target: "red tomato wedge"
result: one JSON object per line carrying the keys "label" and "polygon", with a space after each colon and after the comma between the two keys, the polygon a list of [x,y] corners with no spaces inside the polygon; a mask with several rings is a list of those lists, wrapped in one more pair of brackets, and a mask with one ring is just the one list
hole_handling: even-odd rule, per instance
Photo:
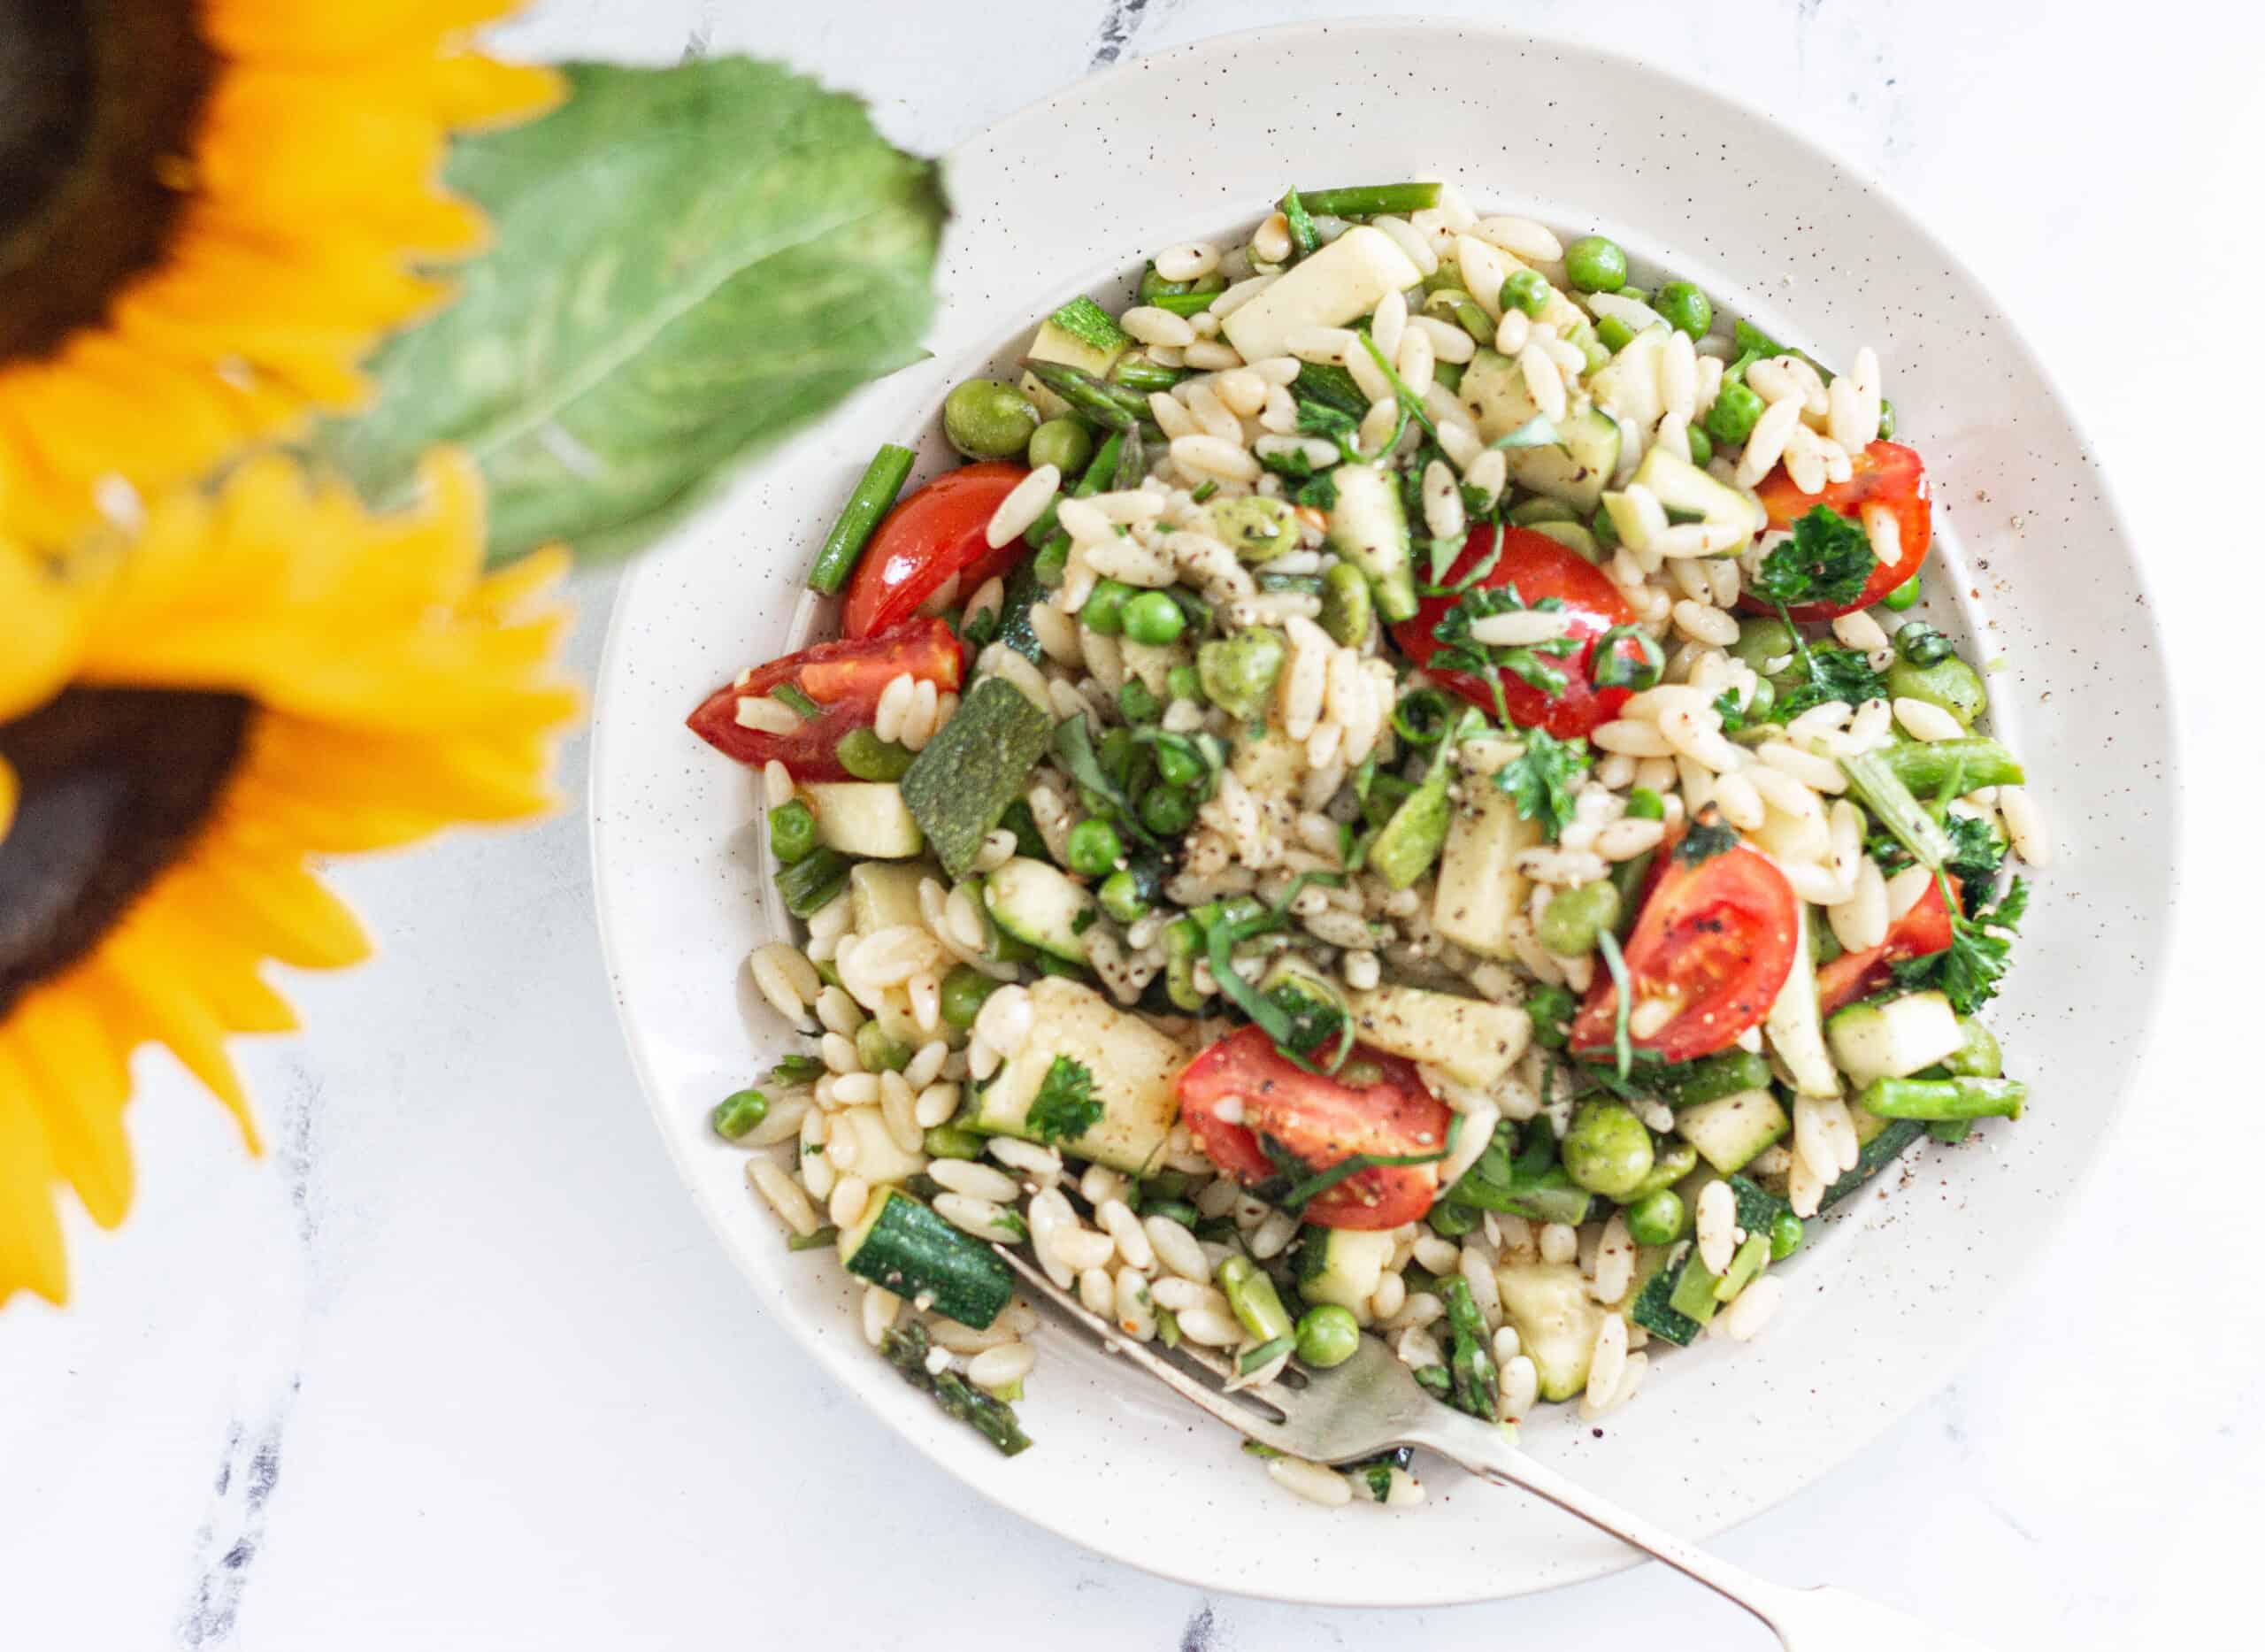
{"label": "red tomato wedge", "polygon": [[[834,757],[836,743],[849,730],[871,725],[881,693],[894,677],[905,672],[936,684],[940,691],[957,689],[962,674],[961,644],[941,619],[920,619],[871,639],[826,642],[759,667],[741,681],[726,685],[710,695],[687,719],[687,726],[715,748],[742,763],[757,765],[782,760],[798,782],[852,779]],[[791,684],[819,706],[819,712],[787,734],[772,734],[741,726],[736,718],[739,699],[765,695],[782,684]]]}
{"label": "red tomato wedge", "polygon": [[[1179,1076],[1179,1096],[1195,1145],[1227,1173],[1246,1185],[1255,1185],[1282,1173],[1258,1141],[1265,1135],[1286,1155],[1318,1173],[1358,1154],[1403,1156],[1439,1152],[1446,1147],[1452,1110],[1428,1093],[1412,1063],[1360,1046],[1351,1059],[1371,1064],[1382,1076],[1360,1087],[1304,1070],[1281,1056],[1265,1032],[1252,1026],[1211,1045]],[[1312,1197],[1303,1207],[1302,1220],[1320,1226],[1353,1229],[1388,1229],[1424,1216],[1440,1190],[1440,1162],[1374,1166],[1357,1171]],[[1222,1120],[1218,1110],[1232,1099],[1241,1103],[1240,1122]]]}
{"label": "red tomato wedge", "polygon": [[[1901,554],[1896,563],[1877,565],[1855,601],[1843,604],[1809,603],[1789,610],[1793,620],[1823,621],[1870,606],[1909,580],[1920,569],[1931,539],[1930,489],[1922,460],[1916,449],[1893,442],[1876,441],[1853,457],[1850,480],[1828,486],[1821,495],[1802,494],[1781,465],[1764,478],[1756,491],[1773,529],[1790,529],[1806,512],[1822,504],[1860,522],[1867,505],[1889,508],[1896,518]],[[1772,611],[1769,604],[1747,596],[1741,599],[1740,607],[1754,613]]]}
{"label": "red tomato wedge", "polygon": [[[1529,606],[1551,597],[1561,599],[1570,619],[1570,634],[1583,642],[1578,653],[1547,661],[1568,679],[1563,693],[1553,696],[1507,672],[1500,673],[1507,708],[1518,726],[1539,726],[1561,740],[1584,736],[1615,716],[1632,691],[1624,688],[1597,688],[1592,682],[1596,638],[1610,628],[1633,623],[1633,614],[1607,575],[1545,534],[1513,526],[1501,530],[1501,556],[1478,583],[1486,588],[1512,585]],[[1424,601],[1416,616],[1394,626],[1393,636],[1402,652],[1421,665],[1440,649],[1432,630],[1460,599],[1441,595]],[[1441,584],[1456,585],[1493,553],[1497,529],[1486,525],[1474,530]],[[1440,680],[1452,691],[1492,714],[1493,699],[1482,678],[1443,671]],[[1616,645],[1632,664],[1641,664],[1639,645],[1624,637]]]}
{"label": "red tomato wedge", "polygon": [[856,639],[875,635],[910,619],[955,575],[960,576],[960,593],[968,595],[983,580],[1010,567],[1025,550],[1019,536],[996,549],[987,544],[986,529],[998,504],[1029,473],[1024,466],[1002,461],[970,465],[937,478],[899,503],[881,522],[860,560],[846,596],[843,620],[845,636]]}
{"label": "red tomato wedge", "polygon": [[1892,926],[1882,945],[1859,952],[1845,953],[1822,967],[1818,973],[1820,1010],[1825,1015],[1876,990],[1886,982],[1892,964],[1941,952],[1950,946],[1953,939],[1952,917],[1939,881],[1931,881],[1921,898]]}
{"label": "red tomato wedge", "polygon": [[[1799,933],[1799,903],[1783,874],[1763,856],[1740,845],[1693,864],[1665,850],[1655,864],[1659,872],[1623,950],[1637,1003],[1667,996],[1679,1006],[1662,1026],[1631,1042],[1668,1062],[1686,1061],[1723,1049],[1765,1018],[1791,970]],[[1614,1049],[1616,992],[1601,969],[1571,1028],[1570,1048],[1580,1056],[1608,1054]]]}

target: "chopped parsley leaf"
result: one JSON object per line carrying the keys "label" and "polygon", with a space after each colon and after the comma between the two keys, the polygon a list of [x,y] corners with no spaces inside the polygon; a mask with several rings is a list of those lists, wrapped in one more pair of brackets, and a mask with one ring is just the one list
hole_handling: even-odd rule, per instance
{"label": "chopped parsley leaf", "polygon": [[1797,521],[1791,538],[1766,555],[1749,588],[1765,600],[1787,605],[1814,603],[1843,604],[1858,599],[1877,563],[1862,525],[1821,503]]}
{"label": "chopped parsley leaf", "polygon": [[1511,800],[1521,818],[1542,821],[1547,837],[1555,841],[1573,820],[1577,789],[1589,771],[1591,760],[1585,741],[1560,741],[1539,727],[1526,731],[1523,752],[1495,772],[1493,784]]}
{"label": "chopped parsley leaf", "polygon": [[1495,587],[1468,590],[1432,628],[1432,635],[1439,647],[1427,664],[1429,670],[1458,672],[1482,679],[1493,693],[1496,719],[1507,725],[1510,720],[1499,674],[1506,672],[1552,698],[1562,694],[1567,687],[1566,673],[1550,662],[1579,653],[1581,640],[1568,635],[1529,645],[1492,646],[1475,640],[1470,634],[1474,622],[1498,615],[1528,611],[1557,611],[1564,607],[1561,598],[1549,597],[1529,606],[1511,583]]}
{"label": "chopped parsley leaf", "polygon": [[1831,643],[1798,643],[1797,661],[1809,678],[1777,695],[1770,712],[1772,721],[1788,722],[1819,704],[1838,701],[1854,706],[1885,695],[1885,679],[1872,670],[1865,654]]}
{"label": "chopped parsley leaf", "polygon": [[1337,503],[1337,489],[1332,473],[1322,472],[1303,483],[1292,494],[1294,503],[1327,512],[1334,510]]}
{"label": "chopped parsley leaf", "polygon": [[1068,1056],[1057,1056],[1047,1071],[1025,1120],[1034,1139],[1043,1142],[1068,1141],[1082,1136],[1102,1119],[1102,1105],[1093,1095],[1093,1073],[1085,1064]]}
{"label": "chopped parsley leaf", "polygon": [[1908,989],[1937,988],[1944,992],[1956,1013],[1970,1016],[1994,996],[2010,960],[2011,937],[2025,911],[2029,894],[2027,883],[2016,877],[2002,897],[1971,918],[1954,911],[1951,945],[1944,951],[1893,965],[1896,984]]}

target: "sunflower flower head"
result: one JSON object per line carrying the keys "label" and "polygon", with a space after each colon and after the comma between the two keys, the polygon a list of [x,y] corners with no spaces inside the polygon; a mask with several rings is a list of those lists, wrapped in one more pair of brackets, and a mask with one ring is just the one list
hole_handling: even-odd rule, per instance
{"label": "sunflower flower head", "polygon": [[247,462],[216,488],[165,495],[130,541],[96,542],[59,566],[0,544],[0,1302],[21,1288],[62,1302],[66,1275],[55,1195],[65,1182],[103,1226],[123,1219],[133,1186],[123,1120],[129,1054],[142,1042],[162,1042],[235,1114],[256,1148],[251,1114],[223,1048],[230,1033],[289,1030],[293,1013],[260,972],[264,962],[334,969],[366,955],[363,931],[309,870],[313,857],[403,845],[456,821],[505,822],[549,807],[550,748],[578,703],[554,669],[564,616],[545,599],[564,558],[549,551],[484,578],[482,490],[468,461],[443,452],[425,467],[418,508],[395,517],[372,518],[349,490],[274,456]]}
{"label": "sunflower flower head", "polygon": [[98,512],[130,519],[142,498],[196,477],[243,441],[289,429],[310,409],[352,405],[364,393],[356,365],[377,334],[434,304],[443,288],[411,265],[472,251],[484,234],[479,213],[439,187],[450,130],[521,118],[556,100],[558,81],[549,70],[501,65],[465,49],[465,32],[515,6],[506,0],[41,0],[0,10],[0,524],[45,542],[62,542]]}

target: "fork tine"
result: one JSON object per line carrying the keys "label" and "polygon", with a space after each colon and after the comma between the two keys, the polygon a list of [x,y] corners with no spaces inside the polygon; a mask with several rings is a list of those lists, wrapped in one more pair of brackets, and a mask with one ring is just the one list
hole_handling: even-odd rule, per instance
{"label": "fork tine", "polygon": [[[1099,1318],[1071,1295],[1056,1287],[1040,1268],[1012,1249],[994,1243],[994,1248],[1026,1284],[1102,1344],[1104,1349],[1125,1358],[1216,1418],[1246,1436],[1280,1450],[1284,1432],[1231,1396],[1213,1389]],[[1201,1360],[1207,1370],[1219,1370],[1207,1359]],[[1241,1390],[1242,1394],[1262,1395],[1261,1390]]]}

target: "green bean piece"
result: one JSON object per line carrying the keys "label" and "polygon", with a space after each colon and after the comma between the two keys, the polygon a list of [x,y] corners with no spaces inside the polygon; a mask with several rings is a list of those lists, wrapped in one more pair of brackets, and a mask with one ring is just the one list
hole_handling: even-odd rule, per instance
{"label": "green bean piece", "polygon": [[1882,597],[1878,605],[1892,611],[1900,612],[1908,611],[1916,605],[1923,595],[1920,573],[1915,572],[1910,578]]}
{"label": "green bean piece", "polygon": [[1194,820],[1197,804],[1193,793],[1179,787],[1158,785],[1145,794],[1140,802],[1139,811],[1142,824],[1150,831],[1160,835],[1170,836],[1184,832]]}
{"label": "green bean piece", "polygon": [[1958,739],[1895,745],[1876,753],[1890,772],[1916,796],[1934,797],[1955,777],[1963,793],[1985,788],[2023,783],[2025,772],[2009,751],[1995,739],[1970,736]]}
{"label": "green bean piece", "polygon": [[1028,449],[1029,463],[1034,467],[1053,464],[1064,477],[1078,475],[1090,461],[1094,449],[1093,438],[1085,425],[1074,419],[1063,418],[1044,420],[1032,434]]}
{"label": "green bean piece", "polygon": [[909,448],[884,443],[877,450],[821,547],[808,580],[809,588],[826,595],[837,595],[849,577],[877,526],[894,504],[917,457]]}
{"label": "green bean piece", "polygon": [[1550,952],[1564,957],[1582,957],[1595,948],[1600,935],[1616,927],[1621,910],[1620,895],[1609,880],[1601,880],[1588,884],[1559,889],[1547,903],[1536,928],[1537,936]]}
{"label": "green bean piece", "polygon": [[1216,270],[1192,281],[1169,281],[1161,277],[1152,263],[1145,267],[1137,291],[1140,304],[1156,305],[1163,298],[1200,294],[1217,295],[1225,285],[1224,273]]}
{"label": "green bean piece", "polygon": [[1624,251],[1608,237],[1593,234],[1578,239],[1564,250],[1568,282],[1580,292],[1618,292],[1627,282],[1627,262]]}
{"label": "green bean piece", "polygon": [[1613,1199],[1624,1196],[1641,1184],[1652,1166],[1654,1153],[1650,1133],[1631,1107],[1618,1102],[1593,1100],[1581,1104],[1559,1149],[1564,1171],[1577,1186]]}
{"label": "green bean piece", "polygon": [[808,804],[798,798],[770,811],[769,821],[772,850],[781,864],[790,865],[805,858],[818,845],[816,816]]}
{"label": "green bean piece", "polygon": [[915,755],[897,742],[884,741],[870,727],[858,727],[845,733],[835,745],[836,760],[856,780],[872,782],[894,782],[900,780],[911,765]]}
{"label": "green bean piece", "polygon": [[948,1025],[962,1028],[971,1026],[985,1000],[1002,983],[972,966],[962,964],[954,967],[943,980],[941,991],[941,1014]]}
{"label": "green bean piece", "polygon": [[769,1110],[769,1100],[760,1089],[746,1088],[733,1093],[718,1104],[711,1113],[711,1126],[718,1136],[727,1141],[737,1141],[763,1122]]}
{"label": "green bean piece", "polygon": [[832,849],[820,848],[795,864],[780,869],[774,880],[791,915],[806,919],[836,898],[846,886],[852,864],[848,857]]}
{"label": "green bean piece", "polygon": [[1641,1197],[1625,1208],[1623,1218],[1630,1236],[1639,1245],[1651,1246],[1672,1244],[1680,1235],[1685,1215],[1684,1202],[1672,1187],[1662,1187]]}
{"label": "green bean piece", "polygon": [[1743,319],[1734,321],[1733,334],[1734,348],[1741,355],[1751,354],[1760,357],[1770,357],[1785,353],[1784,347]]}
{"label": "green bean piece", "polygon": [[1714,453],[1712,442],[1702,425],[1693,424],[1687,426],[1686,434],[1691,462],[1695,465],[1703,468],[1711,462]]}
{"label": "green bean piece", "polygon": [[1886,688],[1891,697],[1916,699],[1947,711],[1963,726],[1969,726],[1987,708],[1987,693],[1978,672],[1954,654],[1926,666],[1917,666],[1900,658],[1885,672]]}
{"label": "green bean piece", "polygon": [[1105,819],[1092,817],[1073,826],[1065,840],[1064,855],[1070,871],[1088,878],[1103,877],[1109,873],[1123,853],[1122,842],[1115,828]]}
{"label": "green bean piece", "polygon": [[[1499,297],[1500,307],[1506,311],[1515,309],[1531,317],[1539,316],[1548,305],[1552,294],[1550,283],[1537,271],[1526,267],[1515,272],[1506,278]],[[1481,339],[1481,342],[1491,346],[1494,334],[1490,329]]]}
{"label": "green bean piece", "polygon": [[956,1125],[948,1123],[925,1129],[923,1139],[923,1149],[931,1158],[976,1159],[984,1156],[986,1138]]}
{"label": "green bean piece", "polygon": [[1165,1198],[1149,1202],[1143,1205],[1143,1215],[1159,1216],[1193,1230],[1202,1219],[1201,1213],[1191,1204],[1179,1198]]}
{"label": "green bean piece", "polygon": [[1278,207],[1284,214],[1294,246],[1298,256],[1306,256],[1317,251],[1321,244],[1318,232],[1312,220],[1312,213],[1295,188],[1292,187],[1281,198]]}
{"label": "green bean piece", "polygon": [[1355,566],[1341,562],[1332,565],[1322,577],[1322,604],[1318,623],[1333,642],[1347,647],[1356,647],[1368,637],[1372,620],[1373,603],[1369,583]]}
{"label": "green bean piece", "polygon": [[1802,1221],[1789,1210],[1781,1210],[1774,1217],[1770,1232],[1770,1259],[1774,1262],[1785,1260],[1799,1249],[1806,1235]]}
{"label": "green bean piece", "polygon": [[1443,1238],[1458,1239],[1475,1230],[1481,1223],[1484,1213],[1470,1205],[1444,1201],[1434,1205],[1425,1219],[1433,1231]]}
{"label": "green bean piece", "polygon": [[1725,378],[1703,423],[1711,440],[1729,446],[1744,442],[1765,410],[1762,396],[1742,383]]}
{"label": "green bean piece", "polygon": [[1357,1351],[1361,1333],[1358,1321],[1349,1309],[1330,1302],[1308,1309],[1297,1322],[1294,1333],[1296,1356],[1304,1364],[1318,1370],[1331,1369],[1346,1362]]}
{"label": "green bean piece", "polygon": [[1265,1342],[1292,1336],[1295,1329],[1271,1279],[1247,1256],[1236,1252],[1221,1259],[1216,1272],[1216,1282],[1247,1332],[1257,1341]]}
{"label": "green bean piece", "polygon": [[1547,1049],[1562,1049],[1568,1040],[1568,1026],[1578,1005],[1570,992],[1560,986],[1546,984],[1535,987],[1526,996],[1525,1004],[1532,1022],[1533,1041]]}
{"label": "green bean piece", "polygon": [[947,438],[958,451],[972,459],[1006,459],[1022,456],[1041,420],[1034,403],[1015,386],[998,380],[978,379],[958,384],[944,399],[943,416]]}
{"label": "green bean piece", "polygon": [[1097,899],[1104,912],[1120,924],[1129,925],[1137,921],[1149,911],[1149,903],[1142,894],[1139,878],[1130,869],[1109,872],[1097,891]]}
{"label": "green bean piece", "polygon": [[1960,1017],[1958,1023],[1963,1040],[1959,1049],[1943,1059],[1940,1064],[1952,1077],[1995,1079],[2003,1076],[2002,1055],[1997,1039],[1985,1024],[1971,1017]]}
{"label": "green bean piece", "polygon": [[1436,207],[1441,185],[1436,182],[1408,182],[1393,184],[1340,187],[1301,194],[1305,211],[1313,217],[1359,218],[1386,214],[1401,215]]}
{"label": "green bean piece", "polygon": [[1202,312],[1210,308],[1219,296],[1217,289],[1175,294],[1160,294],[1146,301],[1150,307],[1158,308],[1185,318]]}
{"label": "green bean piece", "polygon": [[1993,1117],[2019,1118],[2027,1096],[2027,1085],[2015,1080],[1975,1077],[1937,1080],[1885,1078],[1876,1080],[1862,1093],[1860,1105],[1880,1117],[1934,1121]]}
{"label": "green bean piece", "polygon": [[1704,293],[1691,282],[1676,280],[1663,284],[1651,300],[1651,307],[1676,327],[1695,341],[1706,335],[1712,321],[1712,305]]}
{"label": "green bean piece", "polygon": [[1168,390],[1186,375],[1183,369],[1169,367],[1143,357],[1128,355],[1118,361],[1112,372],[1112,380],[1144,395]]}
{"label": "green bean piece", "polygon": [[1197,652],[1197,669],[1205,695],[1234,716],[1247,719],[1261,715],[1284,663],[1286,649],[1282,634],[1269,628],[1255,627],[1203,643]]}

